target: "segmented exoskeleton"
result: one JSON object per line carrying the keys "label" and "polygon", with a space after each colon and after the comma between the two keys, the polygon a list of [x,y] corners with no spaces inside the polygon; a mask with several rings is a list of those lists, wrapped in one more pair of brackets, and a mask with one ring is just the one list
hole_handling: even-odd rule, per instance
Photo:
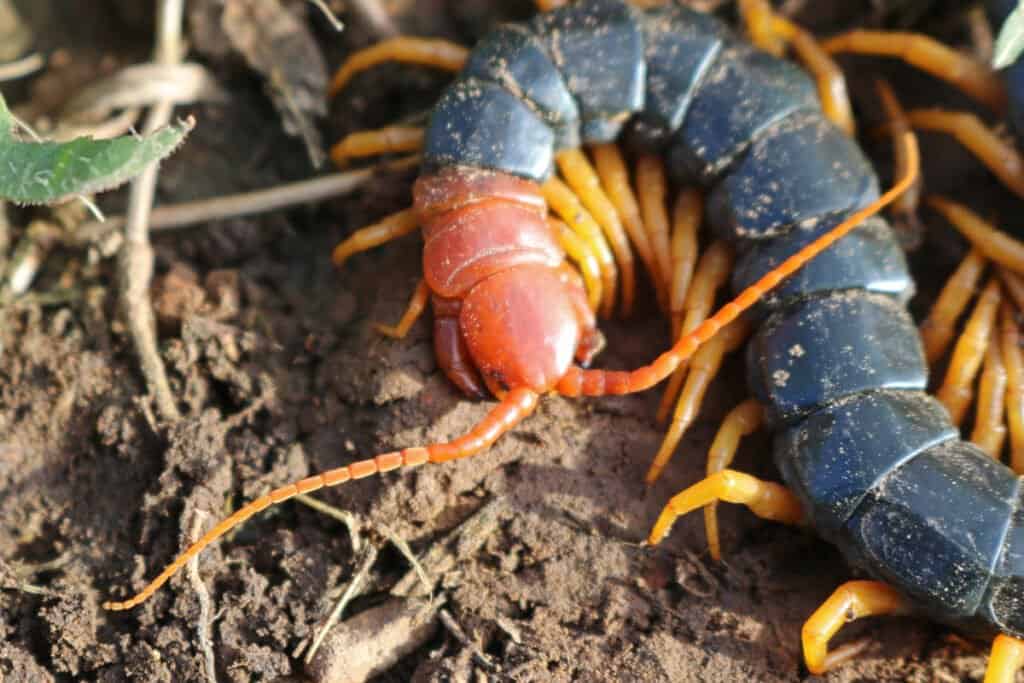
{"label": "segmented exoskeleton", "polygon": [[[826,657],[827,640],[848,617],[919,609],[944,622],[974,632],[1001,633],[989,675],[1012,676],[1024,626],[1024,516],[1019,477],[961,438],[940,404],[925,393],[927,369],[916,329],[904,306],[913,288],[900,248],[885,220],[866,217],[878,209],[878,181],[856,143],[823,115],[813,83],[799,68],[740,43],[719,21],[677,5],[641,10],[621,0],[587,0],[497,29],[471,51],[460,74],[435,108],[423,140],[424,170],[415,188],[415,210],[387,231],[386,238],[423,225],[425,279],[417,302],[433,301],[438,363],[458,386],[473,396],[491,392],[503,400],[475,430],[455,442],[379,455],[279,489],[247,505],[203,537],[135,597],[106,607],[123,610],[143,601],[204,546],[256,512],[301,493],[387,470],[475,455],[532,412],[542,392],[593,396],[640,391],[667,377],[704,342],[754,304],[758,328],[747,350],[750,385],[776,432],[775,459],[789,489],[730,470],[722,470],[672,499],[650,536],[660,541],[677,515],[719,500],[745,504],[761,517],[812,524],[858,567],[880,582],[847,583],[808,623],[804,635],[808,666],[819,673],[845,657],[842,648]],[[585,288],[547,224],[547,199],[541,190],[562,150],[614,140],[625,132],[638,147],[662,150],[676,182],[708,188],[708,220],[715,234],[734,243],[741,253],[732,278],[738,298],[649,365],[629,373],[582,369],[601,345]]]}

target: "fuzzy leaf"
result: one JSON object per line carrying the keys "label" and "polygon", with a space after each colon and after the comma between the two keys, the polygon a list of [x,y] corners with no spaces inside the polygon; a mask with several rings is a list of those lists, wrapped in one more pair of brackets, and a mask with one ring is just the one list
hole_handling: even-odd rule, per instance
{"label": "fuzzy leaf", "polygon": [[14,137],[14,119],[0,95],[0,198],[20,204],[49,204],[61,202],[77,195],[99,192],[118,186],[141,172],[151,162],[165,158],[177,148],[195,124],[191,119],[166,126],[145,137],[128,135],[113,139],[99,140],[83,137],[65,143],[47,142],[25,142]]}
{"label": "fuzzy leaf", "polygon": [[998,69],[1004,68],[1015,62],[1024,50],[1024,0],[1022,0],[1007,18],[1000,30],[993,52],[993,66]]}

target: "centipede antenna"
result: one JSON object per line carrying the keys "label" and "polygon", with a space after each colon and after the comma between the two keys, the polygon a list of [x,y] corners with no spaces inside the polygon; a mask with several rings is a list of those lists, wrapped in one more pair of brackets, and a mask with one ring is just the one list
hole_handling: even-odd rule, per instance
{"label": "centipede antenna", "polygon": [[386,40],[352,54],[336,72],[328,91],[328,96],[333,97],[348,84],[355,75],[375,66],[388,62],[396,62],[434,67],[444,70],[454,72],[461,70],[470,52],[466,48],[450,41],[438,39],[428,39],[404,36]]}
{"label": "centipede antenna", "polygon": [[893,187],[869,205],[855,212],[834,228],[797,252],[745,290],[697,328],[677,341],[675,345],[652,363],[632,371],[586,370],[573,366],[558,383],[556,390],[564,396],[588,396],[619,395],[641,391],[653,386],[667,377],[683,362],[690,358],[700,346],[753,305],[795,271],[856,228],[866,219],[888,206],[916,180],[919,172],[920,155],[914,135],[905,135],[902,139],[907,148],[909,160],[907,172]]}
{"label": "centipede antenna", "polygon": [[103,603],[104,609],[115,611],[127,610],[146,600],[175,574],[192,558],[213,542],[260,511],[296,496],[402,467],[411,467],[429,463],[439,463],[469,457],[486,449],[500,437],[532,413],[538,402],[538,394],[527,389],[516,389],[508,392],[496,407],[468,433],[450,442],[406,449],[383,454],[328,471],[279,488],[250,502],[220,522],[181,554],[135,596],[125,601],[110,601]]}

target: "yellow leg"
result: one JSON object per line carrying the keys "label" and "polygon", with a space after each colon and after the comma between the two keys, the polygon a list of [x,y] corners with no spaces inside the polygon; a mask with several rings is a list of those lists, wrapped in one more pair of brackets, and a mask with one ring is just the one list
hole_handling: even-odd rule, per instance
{"label": "yellow leg", "polygon": [[612,253],[600,227],[570,188],[555,176],[542,185],[542,192],[550,208],[566,222],[586,243],[598,259],[603,287],[603,298],[600,310],[602,317],[610,318],[614,310],[618,274]]}
{"label": "yellow leg", "polygon": [[1007,99],[1003,84],[991,68],[927,36],[912,33],[860,30],[855,30],[824,41],[823,46],[828,53],[853,53],[900,58],[907,63],[950,83],[972,97],[985,104],[1000,115],[1005,111]]}
{"label": "yellow leg", "polygon": [[697,415],[707,389],[721,367],[724,356],[740,347],[749,335],[750,325],[746,320],[741,318],[724,328],[695,353],[690,363],[686,382],[678,400],[669,429],[645,477],[645,483],[651,485],[659,478],[661,473],[670,460],[680,440]]}
{"label": "yellow leg", "polygon": [[371,131],[362,131],[350,134],[334,145],[331,150],[330,155],[335,164],[340,167],[345,165],[351,159],[394,153],[418,151],[422,149],[425,132],[424,128],[395,126]]}
{"label": "yellow leg", "polygon": [[977,303],[954,350],[944,383],[937,392],[936,397],[947,409],[954,425],[960,425],[973,396],[972,384],[980,366],[989,342],[1001,299],[1001,294],[998,280],[994,278],[988,282]]}
{"label": "yellow leg", "polygon": [[927,318],[920,327],[920,332],[927,362],[932,365],[944,354],[954,336],[956,321],[965,309],[976,290],[979,280],[985,269],[987,261],[978,249],[974,248],[968,254],[950,277],[932,307]]}
{"label": "yellow leg", "polygon": [[711,503],[719,501],[746,505],[757,517],[789,524],[803,524],[803,515],[799,501],[790,491],[780,484],[762,481],[749,475],[727,469],[708,477],[673,497],[664,508],[648,537],[648,544],[655,545],[661,542],[670,531],[677,518]]}
{"label": "yellow leg", "polygon": [[429,299],[430,292],[425,280],[421,279],[418,284],[402,317],[397,325],[390,326],[379,323],[374,323],[374,329],[383,335],[397,339],[403,339],[423,312]]}
{"label": "yellow leg", "polygon": [[953,112],[936,109],[920,109],[908,112],[907,117],[914,128],[947,134],[955,138],[984,164],[1006,187],[1020,197],[1024,198],[1024,159],[1013,144],[1005,142],[985,125],[976,115],[962,112]]}
{"label": "yellow leg", "polygon": [[1024,274],[1024,244],[1004,233],[963,205],[939,196],[931,196],[926,199],[927,204],[939,212],[978,250],[987,258],[1018,274]]}
{"label": "yellow leg", "polygon": [[979,391],[974,428],[970,440],[995,459],[999,460],[1007,432],[1005,420],[1005,409],[1008,378],[1000,347],[1001,340],[999,336],[993,334],[986,349],[983,367],[979,385]]}
{"label": "yellow leg", "polygon": [[670,280],[671,262],[669,231],[669,218],[667,208],[668,183],[663,163],[659,157],[652,155],[643,155],[637,160],[636,175],[636,184],[638,189],[641,212],[655,261],[658,267],[658,281],[661,287],[668,293]]}
{"label": "yellow leg", "polygon": [[602,188],[597,173],[583,152],[578,149],[567,149],[556,154],[556,161],[565,180],[600,226],[614,253],[618,268],[621,273],[622,293],[621,311],[624,318],[631,314],[635,298],[635,273],[633,256],[625,230],[614,205]]}
{"label": "yellow leg", "polygon": [[395,239],[413,232],[419,227],[418,217],[414,209],[408,209],[388,216],[379,222],[358,230],[334,248],[332,255],[332,260],[335,265],[340,267],[353,255],[373,248]]}
{"label": "yellow leg", "polygon": [[637,198],[630,184],[630,177],[624,160],[618,145],[614,143],[600,144],[591,148],[597,173],[605,190],[615,207],[630,238],[654,285],[659,301],[664,305],[667,294],[659,281],[657,267],[650,242],[643,223]]}
{"label": "yellow leg", "polygon": [[678,340],[683,323],[683,313],[687,296],[693,277],[699,250],[697,234],[703,217],[703,197],[698,190],[691,188],[682,191],[678,196],[673,213],[673,223],[671,245],[671,259],[672,269],[670,279],[669,309],[671,312],[672,338]]}
{"label": "yellow leg", "polygon": [[534,0],[539,12],[547,12],[567,5],[570,0]]}
{"label": "yellow leg", "polygon": [[[886,116],[889,132],[893,139],[894,175],[899,178],[906,172],[909,161],[906,151],[906,147],[899,142],[905,135],[912,134],[912,128],[906,113],[888,82],[880,79],[876,81],[876,88]],[[899,230],[901,244],[905,247],[915,248],[920,245],[924,232],[924,227],[920,222],[918,215],[922,184],[919,177],[905,193],[900,196],[889,208],[894,224]]]}
{"label": "yellow leg", "polygon": [[453,72],[461,70],[468,56],[468,49],[446,40],[409,37],[395,37],[381,42],[352,54],[336,72],[328,92],[329,97],[334,97],[357,74],[375,66],[387,62],[397,62],[429,66]]}
{"label": "yellow leg", "polygon": [[549,224],[557,239],[569,258],[575,262],[583,277],[588,295],[588,300],[591,310],[597,311],[602,299],[602,283],[599,262],[593,251],[585,241],[562,221],[553,217],[549,217]]}
{"label": "yellow leg", "polygon": [[[713,308],[718,289],[727,282],[733,266],[734,256],[732,248],[726,242],[718,241],[710,246],[700,258],[685,301],[684,308],[680,311],[672,310],[672,320],[682,319],[680,327],[681,335],[688,334],[703,322]],[[681,364],[671,378],[667,386],[657,413],[657,422],[664,422],[682,386],[686,373],[687,364]]]}
{"label": "yellow leg", "polygon": [[1003,303],[1000,313],[1001,319],[1001,351],[1007,374],[1007,391],[1006,398],[1007,420],[1010,437],[1010,466],[1018,474],[1024,474],[1024,359],[1020,348],[1021,336],[1014,310],[1008,303]]}
{"label": "yellow leg", "polygon": [[[733,461],[741,439],[759,429],[763,420],[763,407],[754,399],[747,399],[728,414],[719,429],[709,449],[706,473],[709,477],[728,468]],[[718,502],[712,502],[704,508],[706,534],[711,557],[717,561],[721,559],[721,548],[718,530],[717,510]]]}
{"label": "yellow leg", "polygon": [[1024,640],[1001,634],[994,639],[989,661],[983,683],[1014,683],[1017,671],[1024,667]]}
{"label": "yellow leg", "polygon": [[776,56],[782,56],[786,45],[790,45],[799,59],[816,80],[823,111],[830,120],[852,137],[856,132],[856,125],[844,75],[833,59],[822,47],[812,34],[785,18],[775,13],[770,4],[765,0],[740,0],[739,5],[753,43]]}
{"label": "yellow leg", "polygon": [[828,642],[845,624],[863,617],[906,614],[911,610],[907,600],[887,584],[874,581],[850,581],[839,587],[830,597],[805,623],[802,630],[803,651],[808,670],[815,675],[821,675],[857,655],[863,648],[863,642],[849,644],[828,652]]}

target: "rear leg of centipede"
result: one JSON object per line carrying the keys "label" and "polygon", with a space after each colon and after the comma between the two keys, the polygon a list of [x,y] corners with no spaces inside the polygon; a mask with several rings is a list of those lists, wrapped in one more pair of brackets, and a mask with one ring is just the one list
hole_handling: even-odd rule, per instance
{"label": "rear leg of centipede", "polygon": [[346,165],[350,159],[405,152],[419,152],[422,148],[426,129],[419,127],[389,126],[385,128],[368,131],[360,131],[347,136],[333,146],[330,152],[331,159],[339,167]]}
{"label": "rear leg of centipede", "polygon": [[449,41],[438,39],[429,39],[404,36],[386,40],[352,54],[335,73],[328,91],[329,96],[333,97],[350,82],[355,75],[380,64],[394,62],[432,67],[456,73],[464,66],[469,51],[464,47]]}
{"label": "rear leg of centipede", "polygon": [[828,642],[846,623],[863,617],[889,615],[901,615],[909,613],[910,605],[906,599],[887,584],[875,581],[850,581],[839,587],[805,623],[802,632],[803,649],[807,668],[812,674],[820,675],[858,655],[866,644],[865,640],[848,644],[828,652]]}
{"label": "rear leg of centipede", "polygon": [[1014,683],[1017,671],[1024,667],[1024,640],[1002,634],[995,638],[993,644],[985,676],[984,683]]}

